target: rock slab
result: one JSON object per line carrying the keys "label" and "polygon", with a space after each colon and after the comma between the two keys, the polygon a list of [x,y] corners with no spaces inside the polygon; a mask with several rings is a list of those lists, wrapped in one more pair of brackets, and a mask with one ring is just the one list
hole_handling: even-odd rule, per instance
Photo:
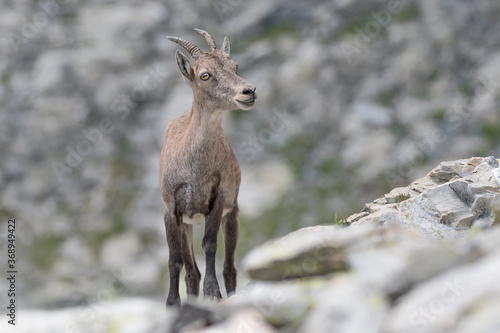
{"label": "rock slab", "polygon": [[415,181],[406,187],[394,189],[389,193],[366,205],[363,211],[348,218],[348,223],[354,225],[372,222],[384,225],[397,224],[435,238],[441,238],[454,239],[460,236],[463,231],[472,227],[487,228],[498,223],[494,213],[496,200],[500,191],[499,180],[500,172],[499,163],[493,156],[483,158],[473,158],[442,163],[423,178]]}

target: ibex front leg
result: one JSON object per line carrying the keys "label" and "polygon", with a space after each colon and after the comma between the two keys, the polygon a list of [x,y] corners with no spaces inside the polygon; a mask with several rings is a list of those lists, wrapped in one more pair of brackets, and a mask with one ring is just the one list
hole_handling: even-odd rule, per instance
{"label": "ibex front leg", "polygon": [[222,298],[216,276],[215,263],[215,259],[217,247],[217,236],[221,222],[223,210],[223,196],[219,193],[216,198],[212,208],[209,214],[205,216],[205,233],[202,242],[202,246],[205,254],[206,264],[206,272],[204,282],[204,287],[203,289],[205,298],[219,300]]}
{"label": "ibex front leg", "polygon": [[174,213],[166,209],[164,215],[167,242],[169,249],[169,263],[170,283],[169,292],[167,300],[167,306],[180,306],[179,285],[180,272],[183,266],[182,253],[182,233],[179,224],[179,220]]}
{"label": "ibex front leg", "polygon": [[223,241],[224,241],[225,255],[223,274],[227,295],[229,297],[234,294],[236,287],[236,279],[237,273],[234,264],[234,258],[238,237],[239,232],[238,209],[237,204],[223,219],[222,223]]}

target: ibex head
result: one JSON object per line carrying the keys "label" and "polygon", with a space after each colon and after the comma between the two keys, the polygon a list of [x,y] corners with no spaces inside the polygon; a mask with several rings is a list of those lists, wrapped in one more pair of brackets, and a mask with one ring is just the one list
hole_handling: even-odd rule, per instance
{"label": "ibex head", "polygon": [[186,81],[192,87],[195,101],[203,104],[210,110],[222,110],[241,109],[248,110],[253,107],[256,99],[255,86],[249,83],[237,74],[238,66],[236,62],[229,56],[230,52],[230,47],[229,40],[225,36],[221,49],[217,49],[217,46],[212,36],[205,31],[199,29],[195,29],[199,34],[203,35],[210,47],[210,52],[203,52],[201,49],[190,42],[177,37],[167,36],[168,39],[180,45],[187,50],[194,59],[194,64],[192,65],[187,57],[179,50],[176,51],[176,60],[180,70]]}

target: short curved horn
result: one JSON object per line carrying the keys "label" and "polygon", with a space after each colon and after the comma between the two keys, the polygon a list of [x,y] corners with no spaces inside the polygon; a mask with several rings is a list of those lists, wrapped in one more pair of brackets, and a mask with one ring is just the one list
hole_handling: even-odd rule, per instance
{"label": "short curved horn", "polygon": [[207,32],[203,30],[194,28],[196,29],[193,29],[200,34],[205,38],[207,42],[210,47],[211,51],[218,49],[215,41],[211,35]]}
{"label": "short curved horn", "polygon": [[187,50],[194,59],[198,58],[203,52],[201,49],[192,43],[181,38],[171,36],[167,36],[168,39],[178,44]]}

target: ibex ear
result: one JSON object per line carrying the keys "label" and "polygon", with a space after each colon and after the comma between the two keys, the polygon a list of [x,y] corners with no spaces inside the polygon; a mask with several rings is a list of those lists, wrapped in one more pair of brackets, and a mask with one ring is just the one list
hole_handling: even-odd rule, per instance
{"label": "ibex ear", "polygon": [[221,48],[222,51],[229,56],[230,54],[230,45],[229,41],[227,37],[225,37]]}
{"label": "ibex ear", "polygon": [[191,83],[192,79],[190,75],[191,67],[189,60],[180,50],[176,50],[176,61],[181,72],[186,79],[187,79],[188,83]]}

